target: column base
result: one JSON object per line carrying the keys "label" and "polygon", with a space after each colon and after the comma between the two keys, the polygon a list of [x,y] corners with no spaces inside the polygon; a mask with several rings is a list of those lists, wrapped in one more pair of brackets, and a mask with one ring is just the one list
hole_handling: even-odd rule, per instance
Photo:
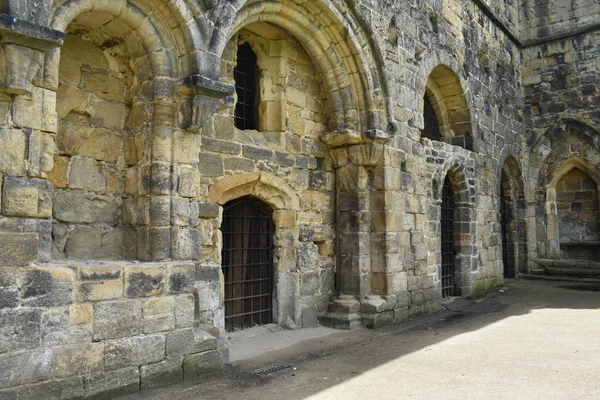
{"label": "column base", "polygon": [[337,329],[343,329],[350,330],[358,328],[361,326],[361,318],[359,314],[360,308],[360,303],[352,296],[344,296],[342,295],[330,302],[326,312],[318,318],[322,325]]}

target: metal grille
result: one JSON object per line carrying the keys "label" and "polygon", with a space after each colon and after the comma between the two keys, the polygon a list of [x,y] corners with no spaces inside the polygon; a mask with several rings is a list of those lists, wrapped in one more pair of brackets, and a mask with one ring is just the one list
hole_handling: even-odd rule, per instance
{"label": "metal grille", "polygon": [[438,120],[433,105],[427,97],[424,97],[424,127],[423,136],[430,139],[440,141],[441,137]]}
{"label": "metal grille", "polygon": [[270,210],[266,206],[251,198],[244,198],[225,204],[222,227],[223,240],[222,257],[222,269],[224,276],[225,304],[225,327],[227,331],[241,330],[249,327],[272,323],[273,224]]}
{"label": "metal grille", "polygon": [[455,255],[454,230],[454,196],[449,178],[445,178],[442,195],[441,218],[442,265],[442,297],[454,296]]}
{"label": "metal grille", "polygon": [[234,72],[235,87],[237,95],[237,102],[235,108],[235,126],[239,129],[256,129],[256,118],[257,112],[256,107],[257,101],[256,97],[257,91],[257,60],[256,55],[248,43],[244,43],[238,47],[237,58],[237,63]]}

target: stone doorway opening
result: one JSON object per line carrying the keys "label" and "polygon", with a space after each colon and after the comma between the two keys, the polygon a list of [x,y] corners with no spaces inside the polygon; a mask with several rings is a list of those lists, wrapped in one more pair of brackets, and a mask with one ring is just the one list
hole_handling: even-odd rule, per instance
{"label": "stone doorway opening", "polygon": [[240,330],[273,322],[273,255],[274,251],[273,240],[274,227],[272,211],[266,204],[253,197],[246,196],[226,203],[223,208],[223,214],[222,233],[223,237],[222,258],[222,269],[224,282],[225,330],[230,331]]}
{"label": "stone doorway opening", "polygon": [[504,278],[515,278],[516,274],[514,241],[512,237],[509,237],[514,229],[514,209],[513,204],[511,201],[512,196],[511,189],[511,184],[509,178],[504,170],[501,170],[501,177],[500,200],[500,220],[501,224],[502,246],[503,274]]}
{"label": "stone doorway opening", "polygon": [[442,192],[441,217],[441,241],[442,263],[441,283],[442,297],[450,297],[455,295],[455,258],[454,227],[454,194],[450,180],[447,176],[444,181]]}

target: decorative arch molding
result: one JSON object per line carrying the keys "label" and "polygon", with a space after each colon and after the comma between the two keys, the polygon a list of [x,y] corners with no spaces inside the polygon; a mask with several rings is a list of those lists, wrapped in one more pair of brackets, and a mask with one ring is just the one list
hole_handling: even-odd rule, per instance
{"label": "decorative arch molding", "polygon": [[593,146],[596,150],[600,151],[600,128],[589,122],[573,116],[563,116],[553,125],[543,133],[539,135],[534,134],[529,138],[528,143],[531,147],[531,153],[537,153],[539,148],[545,141],[548,137],[552,140],[559,140],[565,136],[569,130],[573,130],[577,134]]}
{"label": "decorative arch molding", "polygon": [[[467,170],[459,159],[452,158],[438,168],[433,178],[433,199],[438,208],[438,215],[441,216],[442,194],[444,182],[447,176],[452,186],[454,197],[454,221],[455,243],[455,286],[458,295],[467,296],[471,294],[473,274],[478,268],[478,259],[476,226],[477,218],[474,183]],[[437,228],[428,232],[428,236],[435,238],[440,238],[440,221],[436,221]],[[437,269],[437,282],[441,285],[441,263]],[[440,247],[436,252],[442,252]]]}
{"label": "decorative arch molding", "polygon": [[577,156],[573,156],[551,174],[551,178],[545,186],[545,196],[544,211],[546,219],[546,235],[545,239],[547,250],[547,257],[555,259],[561,258],[559,227],[559,213],[557,201],[557,191],[556,186],[565,175],[574,169],[579,169],[585,173],[596,183],[598,192],[600,189],[600,171],[588,162]]}
{"label": "decorative arch molding", "polygon": [[514,145],[508,145],[503,148],[499,158],[499,162],[497,172],[497,181],[499,186],[501,181],[502,170],[507,166],[509,170],[510,174],[513,178],[517,179],[519,185],[521,189],[524,189],[524,183],[522,172],[519,161],[518,152]]}
{"label": "decorative arch molding", "polygon": [[218,58],[222,55],[226,45],[234,34],[246,25],[257,22],[267,22],[281,27],[301,43],[321,73],[327,88],[332,111],[331,130],[341,132],[349,131],[362,132],[370,130],[391,130],[391,103],[377,61],[378,59],[361,27],[348,9],[330,0],[311,3],[311,7],[306,7],[289,0],[278,1],[266,0],[240,0],[221,5],[214,14],[216,16],[215,25],[208,51],[212,55]]}
{"label": "decorative arch molding", "polygon": [[245,196],[253,196],[258,198],[266,203],[274,210],[286,210],[297,211],[300,209],[299,204],[299,199],[293,188],[281,178],[264,172],[260,173],[250,173],[223,178],[209,187],[209,200],[221,206],[231,200]]}
{"label": "decorative arch molding", "polygon": [[[425,53],[418,61],[419,71],[426,72],[416,74],[415,88],[418,93],[428,97],[434,106],[440,125],[442,136],[449,138],[467,136],[477,137],[477,126],[474,113],[472,113],[474,101],[469,85],[468,76],[459,62],[456,56],[441,48],[436,48]],[[423,98],[419,95],[418,104],[419,110],[423,109]],[[465,143],[465,147],[473,149],[472,143]]]}
{"label": "decorative arch molding", "polygon": [[[144,10],[131,2],[124,0],[109,1],[97,0],[67,0],[55,9],[49,26],[53,29],[64,32],[75,19],[88,12],[97,12],[104,15],[108,14],[114,17],[111,21],[117,21],[122,25],[127,27],[132,31],[121,34],[133,33],[138,41],[143,44],[145,52],[151,62],[153,78],[155,82],[154,89],[154,98],[170,98],[176,93],[172,80],[183,77],[178,61],[179,55],[178,47],[173,38],[169,35],[170,29],[162,19],[158,17],[155,10]],[[60,47],[46,54],[45,76],[58,76],[58,66],[60,58]]]}
{"label": "decorative arch molding", "polygon": [[439,203],[442,198],[442,193],[445,177],[449,177],[455,193],[456,200],[456,204],[462,206],[475,207],[475,189],[473,185],[473,180],[469,178],[468,173],[462,162],[455,158],[448,160],[436,170],[432,182],[432,192],[434,200]]}

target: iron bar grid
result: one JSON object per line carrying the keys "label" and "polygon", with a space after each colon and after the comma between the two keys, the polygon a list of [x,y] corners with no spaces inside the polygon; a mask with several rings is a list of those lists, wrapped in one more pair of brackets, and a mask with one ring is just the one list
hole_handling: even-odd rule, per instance
{"label": "iron bar grid", "polygon": [[237,63],[234,72],[235,88],[237,96],[237,100],[235,108],[235,126],[239,129],[257,129],[257,88],[258,84],[257,79],[257,57],[248,43],[244,43],[238,47],[237,58]]}
{"label": "iron bar grid", "polygon": [[426,95],[424,98],[424,126],[423,137],[438,141],[441,140],[441,135],[439,127],[439,124],[435,110],[431,102]]}
{"label": "iron bar grid", "polygon": [[454,196],[450,180],[446,177],[443,188],[442,195],[441,218],[442,270],[441,278],[442,282],[442,297],[454,296],[455,262],[454,223]]}
{"label": "iron bar grid", "polygon": [[222,267],[225,283],[225,326],[227,331],[239,330],[272,322],[272,317],[273,225],[270,211],[263,205],[251,198],[243,198],[232,202],[224,207],[222,230],[223,238],[222,261]]}

